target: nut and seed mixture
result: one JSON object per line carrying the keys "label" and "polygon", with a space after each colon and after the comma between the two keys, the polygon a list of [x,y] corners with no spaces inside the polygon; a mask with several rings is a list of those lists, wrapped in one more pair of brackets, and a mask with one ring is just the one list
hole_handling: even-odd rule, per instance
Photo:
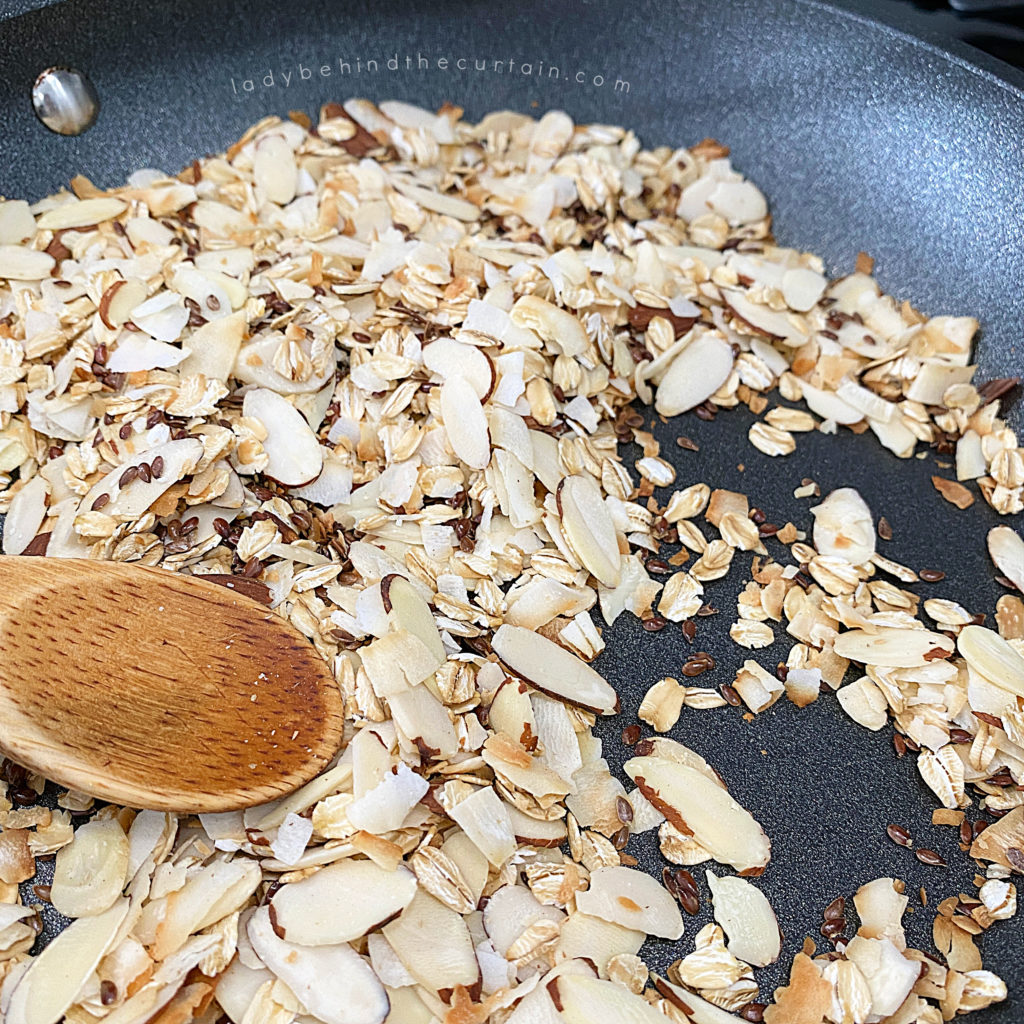
{"label": "nut and seed mixture", "polygon": [[[347,708],[346,745],[326,772],[288,797],[242,812],[182,817],[107,805],[66,790],[52,809],[38,804],[45,780],[5,762],[0,810],[0,1014],[7,1024],[216,1024],[485,1024],[729,1021],[935,1024],[1006,998],[1006,985],[982,964],[974,937],[1015,912],[1024,851],[1024,604],[1014,592],[1000,599],[993,629],[935,588],[926,600],[903,587],[930,577],[876,552],[875,515],[853,488],[822,495],[809,477],[797,493],[816,498],[813,525],[771,524],[748,496],[678,474],[631,403],[651,403],[662,417],[746,405],[758,417],[748,440],[768,456],[791,456],[807,431],[868,430],[901,459],[923,442],[955,458],[954,478],[935,477],[940,494],[963,509],[979,495],[1001,514],[1024,508],[1024,453],[998,412],[1012,379],[972,384],[973,318],[926,315],[881,293],[863,256],[855,273],[830,282],[817,257],[776,246],[764,195],[732,168],[724,145],[645,150],[627,129],[502,112],[468,124],[460,111],[356,100],[257,124],[223,154],[198,161],[176,177],[144,169],[110,192],[76,178],[71,190],[36,203],[0,202],[0,496],[4,553],[133,561],[186,573],[228,575],[295,625],[333,668]],[[754,716],[784,697],[803,708],[827,689],[862,727],[894,726],[898,753],[909,752],[979,870],[976,892],[941,895],[934,911],[935,953],[908,948],[901,921],[911,899],[899,878],[868,880],[852,898],[860,924],[850,935],[842,896],[823,911],[824,954],[809,939],[775,994],[761,992],[756,971],[780,957],[780,929],[756,878],[770,867],[771,839],[701,755],[668,736],[682,715],[733,705]],[[626,724],[628,787],[609,767],[592,727],[619,699],[591,663],[605,646],[602,630],[627,613],[654,633],[673,625],[689,643],[679,676],[652,681],[636,724]],[[715,660],[693,647],[696,618],[713,615],[714,583],[733,571],[751,577],[723,627],[749,658],[720,691],[697,683]],[[704,900],[715,913],[662,978],[638,956],[647,935],[677,942]],[[1008,587],[1024,586],[1024,542],[1010,526],[988,535],[994,567]],[[667,865],[660,879],[636,869],[630,838],[655,829]],[[43,900],[74,922],[33,956]],[[896,822],[887,836],[927,866],[945,863]],[[19,889],[54,854],[53,880],[24,900]],[[762,651],[784,634],[792,643],[783,663]],[[977,803],[996,819],[987,829],[964,814]],[[643,453],[631,466],[619,454],[628,440]]]}

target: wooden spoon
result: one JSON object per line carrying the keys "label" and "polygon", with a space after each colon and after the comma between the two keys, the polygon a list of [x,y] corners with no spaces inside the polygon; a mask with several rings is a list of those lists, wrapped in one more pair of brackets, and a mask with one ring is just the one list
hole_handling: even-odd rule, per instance
{"label": "wooden spoon", "polygon": [[267,606],[238,591],[259,585],[239,577],[216,577],[230,586],[146,566],[102,561],[0,556],[0,752],[59,783],[100,798],[135,807],[193,813],[225,811],[268,801],[290,792],[322,771],[337,751],[343,732],[343,702],[332,672],[306,638]]}

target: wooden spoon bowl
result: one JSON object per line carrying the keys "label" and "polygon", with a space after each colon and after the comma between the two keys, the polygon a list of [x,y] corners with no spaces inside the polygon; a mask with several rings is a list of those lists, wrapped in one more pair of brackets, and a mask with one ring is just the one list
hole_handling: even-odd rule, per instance
{"label": "wooden spoon bowl", "polygon": [[343,702],[332,672],[307,639],[271,609],[236,590],[203,579],[140,565],[87,560],[0,556],[0,752],[59,783],[103,799],[136,807],[192,813],[225,811],[268,801],[290,792],[322,771],[337,751],[343,734]]}

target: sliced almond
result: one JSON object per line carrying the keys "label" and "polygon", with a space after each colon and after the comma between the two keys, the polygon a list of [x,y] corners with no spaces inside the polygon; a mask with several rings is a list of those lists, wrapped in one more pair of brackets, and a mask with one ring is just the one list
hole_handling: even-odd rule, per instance
{"label": "sliced almond", "polygon": [[[126,460],[96,483],[83,498],[79,508],[83,512],[90,510],[103,495],[107,495],[101,509],[107,515],[138,517],[146,511],[173,485],[191,473],[203,456],[202,442],[196,438],[182,438],[153,447]],[[122,486],[121,482],[127,470],[143,465],[149,467],[149,481],[137,475]],[[152,470],[153,464],[162,459],[162,468],[159,474],[154,476]]]}
{"label": "sliced almond", "polygon": [[21,488],[12,499],[3,524],[3,553],[9,555],[21,555],[37,534],[47,514],[47,501],[49,486],[46,479],[41,475],[36,475]]}
{"label": "sliced almond", "polygon": [[369,860],[348,859],[325,867],[305,879],[282,886],[274,895],[272,903],[278,934],[288,941],[305,946],[324,946],[352,941],[379,927],[403,910],[411,901],[416,891],[416,878],[406,867],[400,867],[394,871],[385,871]]}
{"label": "sliced almond", "polygon": [[692,767],[655,757],[637,757],[626,762],[624,769],[644,795],[676,827],[693,836],[718,861],[729,865],[741,872],[760,873],[770,860],[770,841],[752,815],[738,804],[723,788]]}
{"label": "sliced almond", "polygon": [[807,312],[815,306],[823,295],[828,282],[824,276],[807,268],[794,268],[785,272],[782,278],[782,292],[784,300],[791,308],[800,312]]}
{"label": "sliced almond", "polygon": [[324,1024],[383,1024],[389,1012],[389,1002],[383,986],[368,964],[347,944],[317,947],[302,946],[280,939],[274,929],[269,906],[258,907],[249,919],[247,927],[248,938],[259,959],[288,987],[306,1010]]}
{"label": "sliced almond", "polygon": [[492,649],[512,672],[546,694],[601,714],[612,714],[618,709],[618,698],[613,689],[598,672],[564,648],[540,635],[522,627],[502,625],[492,639]]}
{"label": "sliced almond", "polygon": [[570,544],[586,568],[606,587],[614,588],[619,583],[621,559],[615,527],[600,490],[591,478],[583,476],[569,476],[562,481],[557,492],[558,505],[562,519],[562,525]]}
{"label": "sliced almond", "polygon": [[724,384],[732,371],[735,359],[731,346],[719,333],[708,331],[697,336],[678,353],[658,385],[655,403],[655,410],[662,416],[675,416],[694,408],[707,400]]}
{"label": "sliced almond", "polygon": [[836,655],[859,663],[881,667],[902,668],[918,668],[926,666],[931,661],[948,657],[954,652],[954,641],[945,635],[925,630],[893,627],[881,627],[872,632],[862,629],[851,629],[839,635],[834,642],[834,651]]}
{"label": "sliced almond", "polygon": [[135,278],[119,280],[110,285],[102,294],[97,308],[100,318],[107,327],[113,330],[120,328],[130,318],[131,312],[142,304],[149,293],[145,282]]}
{"label": "sliced almond", "polygon": [[994,685],[1018,697],[1024,697],[1024,658],[1018,650],[996,632],[979,625],[968,625],[958,634],[957,647],[969,666]]}
{"label": "sliced almond", "polygon": [[646,937],[644,933],[583,913],[577,912],[570,915],[561,928],[555,953],[556,962],[566,959],[585,958],[592,962],[599,972],[606,973],[608,961],[619,955],[635,955],[640,949]]}
{"label": "sliced almond", "polygon": [[[188,336],[186,343],[190,353],[180,365],[179,370],[183,375],[201,374],[209,380],[227,381],[238,356],[245,332],[246,320],[244,310],[211,320],[200,326]],[[114,301],[109,315],[114,318]],[[125,282],[127,287],[132,282]]]}
{"label": "sliced almond", "polygon": [[129,910],[129,900],[120,898],[102,914],[77,920],[55,937],[31,963],[13,989],[5,1016],[5,1024],[56,1024],[79,997],[92,974],[114,940]]}
{"label": "sliced almond", "polygon": [[316,479],[323,468],[324,450],[306,421],[294,406],[274,391],[262,387],[247,391],[243,404],[243,414],[261,422],[268,433],[262,445],[269,460],[264,473],[286,486],[303,486]]}
{"label": "sliced almond", "polygon": [[576,905],[581,912],[618,924],[624,927],[676,941],[683,935],[684,925],[677,901],[652,877],[640,871],[626,867],[599,867],[591,873],[589,889],[576,895]]}
{"label": "sliced almond", "polygon": [[1007,526],[999,526],[990,530],[987,536],[987,545],[991,559],[1001,574],[1011,581],[1020,591],[1024,593],[1024,539],[1013,529]]}
{"label": "sliced almond", "polygon": [[521,936],[539,921],[547,921],[559,927],[565,919],[564,912],[554,907],[541,904],[528,888],[519,884],[501,886],[489,898],[483,912],[483,927],[499,955],[506,956]]}
{"label": "sliced almond", "polygon": [[38,281],[48,277],[56,266],[56,262],[52,256],[45,252],[35,250],[19,245],[0,245],[0,279],[27,281]]}
{"label": "sliced almond", "polygon": [[294,152],[282,134],[271,132],[257,141],[253,155],[253,173],[256,186],[261,189],[267,201],[281,205],[289,203],[295,196],[297,180],[297,170]]}
{"label": "sliced almond", "polygon": [[800,347],[808,341],[807,328],[791,314],[774,311],[767,306],[754,303],[741,293],[734,291],[723,291],[723,298],[735,317],[740,323],[770,340],[781,342],[791,347]]}
{"label": "sliced almond", "polygon": [[550,984],[549,990],[555,1005],[566,1024],[664,1024],[665,1017],[645,1000],[622,986],[613,982],[577,975],[562,975]]}
{"label": "sliced almond", "polygon": [[32,238],[36,230],[36,222],[28,203],[23,200],[9,200],[0,202],[0,245],[16,245]]}
{"label": "sliced almond", "polygon": [[127,208],[127,204],[121,199],[111,196],[102,196],[64,203],[40,215],[36,226],[41,230],[49,230],[53,231],[97,225],[118,216]]}
{"label": "sliced almond", "polygon": [[438,338],[423,349],[424,366],[443,381],[455,376],[461,376],[470,384],[479,400],[484,403],[492,393],[496,383],[496,374],[493,362],[480,348],[448,338]]}
{"label": "sliced almond", "polygon": [[442,384],[440,401],[441,411],[449,441],[456,455],[471,468],[480,469],[486,468],[490,461],[491,452],[488,423],[479,398],[472,384],[462,376],[452,376]]}
{"label": "sliced almond", "polygon": [[748,880],[733,876],[719,877],[707,870],[706,877],[712,896],[715,920],[720,924],[728,939],[727,947],[734,956],[756,967],[763,967],[775,961],[780,954],[782,937],[775,914],[766,896]]}
{"label": "sliced almond", "polygon": [[118,819],[91,820],[77,829],[72,842],[57,852],[50,901],[56,909],[67,917],[76,918],[97,916],[110,908],[120,895],[127,881],[126,875],[129,856],[128,840]]}
{"label": "sliced almond", "polygon": [[436,660],[438,669],[446,660],[446,653],[431,608],[416,588],[405,578],[396,574],[389,574],[380,581],[380,593],[385,613],[398,629],[407,631],[418,638]]}
{"label": "sliced almond", "polygon": [[411,975],[430,992],[436,993],[459,985],[470,987],[477,982],[479,971],[472,940],[462,917],[420,889],[398,919],[385,926],[383,933]]}
{"label": "sliced almond", "polygon": [[556,351],[568,356],[578,356],[585,352],[588,346],[586,334],[578,319],[570,313],[536,295],[523,295],[517,300],[510,313],[513,324],[533,331],[552,346]]}

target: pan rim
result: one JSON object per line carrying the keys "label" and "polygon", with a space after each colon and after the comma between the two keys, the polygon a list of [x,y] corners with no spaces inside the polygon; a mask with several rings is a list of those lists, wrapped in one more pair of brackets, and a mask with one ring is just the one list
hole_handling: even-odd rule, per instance
{"label": "pan rim", "polygon": [[874,0],[791,0],[796,4],[819,11],[837,14],[848,20],[872,29],[877,29],[910,45],[927,51],[998,86],[1024,103],[1024,72],[1005,62],[957,38],[939,33],[920,12],[883,7]]}

